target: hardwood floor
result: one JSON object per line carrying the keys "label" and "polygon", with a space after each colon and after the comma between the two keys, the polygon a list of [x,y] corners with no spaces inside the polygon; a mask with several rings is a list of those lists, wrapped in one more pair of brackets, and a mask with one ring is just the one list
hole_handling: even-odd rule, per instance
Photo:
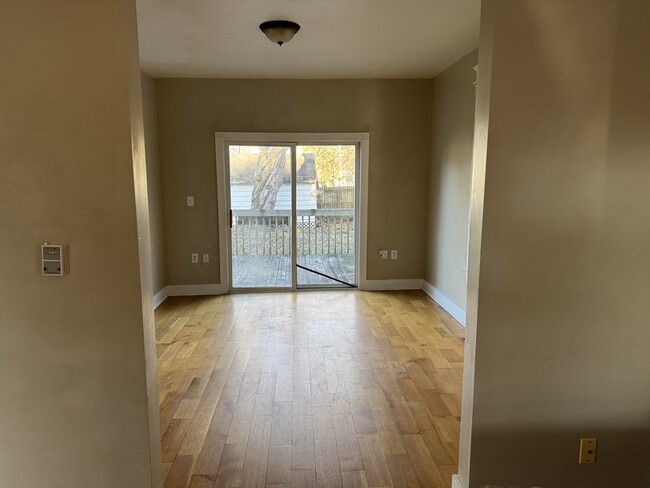
{"label": "hardwood floor", "polygon": [[421,291],[391,292],[326,291],[321,292],[285,293],[169,298],[156,312],[164,488],[287,487],[406,487],[449,488],[457,466],[464,330]]}

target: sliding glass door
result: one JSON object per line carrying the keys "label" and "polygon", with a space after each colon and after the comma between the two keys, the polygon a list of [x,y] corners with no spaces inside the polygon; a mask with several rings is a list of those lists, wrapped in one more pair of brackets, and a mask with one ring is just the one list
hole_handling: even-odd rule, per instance
{"label": "sliding glass door", "polygon": [[296,201],[297,280],[297,287],[328,286],[356,286],[356,234],[355,230],[356,210],[356,145],[302,145],[297,147]]}
{"label": "sliding glass door", "polygon": [[353,287],[357,285],[358,213],[358,180],[359,148],[358,144],[234,143],[225,142],[226,166],[228,173],[228,208],[230,279],[232,289],[289,289],[319,287]]}
{"label": "sliding glass door", "polygon": [[273,146],[255,145],[228,145],[230,181],[230,205],[229,216],[231,259],[231,274],[232,288],[293,288],[293,252],[292,207],[293,197],[291,147],[278,145]]}

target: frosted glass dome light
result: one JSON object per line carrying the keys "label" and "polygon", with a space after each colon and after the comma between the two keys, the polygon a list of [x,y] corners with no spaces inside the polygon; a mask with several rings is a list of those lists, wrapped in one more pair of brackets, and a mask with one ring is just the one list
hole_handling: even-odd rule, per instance
{"label": "frosted glass dome light", "polygon": [[262,32],[266,35],[269,40],[281,46],[285,43],[291,40],[300,29],[300,25],[294,22],[283,20],[273,20],[271,21],[263,22],[259,27]]}

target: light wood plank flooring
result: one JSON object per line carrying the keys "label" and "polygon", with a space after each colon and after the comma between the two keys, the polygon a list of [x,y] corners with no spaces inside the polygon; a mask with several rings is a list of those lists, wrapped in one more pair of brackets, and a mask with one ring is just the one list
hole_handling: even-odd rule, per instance
{"label": "light wood plank flooring", "polygon": [[393,292],[326,291],[320,292],[254,294],[213,297],[170,297],[156,312],[164,488],[287,487],[406,487],[449,488],[457,466],[464,330],[421,291]]}

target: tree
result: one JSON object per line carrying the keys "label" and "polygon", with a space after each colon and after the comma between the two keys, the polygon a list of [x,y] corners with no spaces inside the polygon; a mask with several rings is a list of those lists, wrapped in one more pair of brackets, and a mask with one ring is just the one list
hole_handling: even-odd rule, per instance
{"label": "tree", "polygon": [[[353,187],[355,178],[356,149],[355,145],[322,145],[320,146],[305,146],[301,147],[300,153],[305,155],[310,153],[314,155],[318,184],[322,187]],[[278,193],[285,179],[287,147],[275,147],[261,146],[259,150],[255,172],[253,177],[254,183],[252,194],[251,209],[264,209],[269,210],[275,207]]]}
{"label": "tree", "polygon": [[270,210],[275,208],[278,193],[284,179],[286,159],[286,148],[282,147],[273,147],[263,146],[260,147],[257,164],[254,176],[254,183],[252,194],[251,209],[259,209]]}
{"label": "tree", "polygon": [[306,146],[302,148],[302,153],[313,153],[315,157],[316,168],[319,185],[326,186],[350,186],[354,185],[356,147],[352,145],[323,145],[321,146]]}

